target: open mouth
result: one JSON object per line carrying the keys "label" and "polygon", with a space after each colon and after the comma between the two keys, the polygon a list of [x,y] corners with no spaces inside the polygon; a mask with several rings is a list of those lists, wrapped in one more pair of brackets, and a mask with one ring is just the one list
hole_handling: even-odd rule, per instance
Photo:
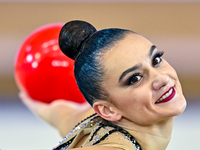
{"label": "open mouth", "polygon": [[160,103],[164,103],[169,101],[175,96],[176,92],[174,88],[172,87],[167,91],[157,100],[155,104]]}

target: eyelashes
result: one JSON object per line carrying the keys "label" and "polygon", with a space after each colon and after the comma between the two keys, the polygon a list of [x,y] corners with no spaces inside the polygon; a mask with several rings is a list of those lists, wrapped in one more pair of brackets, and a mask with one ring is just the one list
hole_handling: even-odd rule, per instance
{"label": "eyelashes", "polygon": [[140,73],[136,73],[132,75],[128,80],[127,85],[131,85],[135,84],[140,81],[142,77]]}
{"label": "eyelashes", "polygon": [[156,65],[161,63],[162,61],[161,57],[163,56],[164,52],[162,51],[158,52],[156,52],[156,53],[153,57],[152,61],[152,65],[153,67],[156,66]]}
{"label": "eyelashes", "polygon": [[[140,81],[143,77],[141,73],[135,73],[128,79],[127,84],[128,85],[133,85],[139,83],[137,82],[141,82]],[[157,53],[153,56],[152,61],[153,62],[151,62],[153,67],[157,67],[160,63],[161,65],[162,60],[161,56],[162,57],[164,53],[164,51],[158,51],[160,52],[155,52]]]}
{"label": "eyelashes", "polygon": [[164,51],[160,51],[156,52],[156,53],[153,57],[154,60],[156,57],[162,57],[164,53]]}

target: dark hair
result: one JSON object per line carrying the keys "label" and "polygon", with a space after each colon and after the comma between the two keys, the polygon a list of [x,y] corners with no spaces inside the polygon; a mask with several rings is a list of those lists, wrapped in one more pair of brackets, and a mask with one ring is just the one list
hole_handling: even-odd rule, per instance
{"label": "dark hair", "polygon": [[95,100],[101,99],[102,100],[106,100],[108,93],[105,89],[101,86],[104,79],[105,71],[103,67],[100,55],[106,50],[113,46],[116,42],[124,38],[125,34],[132,31],[127,30],[123,29],[113,28],[105,29],[97,31],[92,25],[86,22],[75,20],[77,21],[72,21],[65,24],[61,30],[59,37],[59,44],[60,48],[64,54],[71,58],[75,60],[75,66],[74,70],[76,81],[80,90],[85,98],[90,104],[92,106]]}

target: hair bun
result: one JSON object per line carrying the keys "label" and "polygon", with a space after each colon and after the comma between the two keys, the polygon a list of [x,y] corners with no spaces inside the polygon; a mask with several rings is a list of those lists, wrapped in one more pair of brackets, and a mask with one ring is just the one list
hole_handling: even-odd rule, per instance
{"label": "hair bun", "polygon": [[59,39],[59,44],[60,48],[64,54],[71,58],[75,60],[80,51],[81,47],[81,46],[86,39],[93,33],[97,30],[90,24],[84,21],[74,20],[76,21],[71,21],[65,24],[62,28],[60,32]]}

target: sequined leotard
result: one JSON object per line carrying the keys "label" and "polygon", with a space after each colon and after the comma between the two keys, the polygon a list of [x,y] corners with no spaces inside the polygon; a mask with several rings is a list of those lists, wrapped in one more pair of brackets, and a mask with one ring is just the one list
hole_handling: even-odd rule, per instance
{"label": "sequined leotard", "polygon": [[136,140],[126,131],[119,127],[115,127],[107,125],[102,124],[102,118],[97,115],[98,114],[93,114],[93,115],[87,118],[77,125],[72,131],[72,132],[67,135],[57,146],[52,149],[55,150],[66,150],[71,148],[75,148],[76,145],[80,140],[83,136],[89,134],[89,135],[85,142],[81,147],[86,147],[94,145],[105,146],[115,147],[120,148],[124,150],[142,150]]}

